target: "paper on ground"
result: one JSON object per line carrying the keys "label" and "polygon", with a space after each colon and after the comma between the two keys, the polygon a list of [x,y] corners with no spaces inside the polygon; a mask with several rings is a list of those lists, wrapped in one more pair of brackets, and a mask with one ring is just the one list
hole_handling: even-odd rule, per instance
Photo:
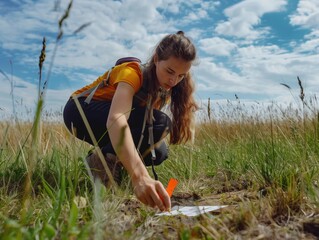
{"label": "paper on ground", "polygon": [[170,212],[164,212],[156,214],[156,216],[167,216],[180,215],[180,214],[188,216],[196,216],[201,214],[210,212],[218,210],[222,208],[226,207],[226,205],[223,205],[219,206],[174,206],[171,210]]}

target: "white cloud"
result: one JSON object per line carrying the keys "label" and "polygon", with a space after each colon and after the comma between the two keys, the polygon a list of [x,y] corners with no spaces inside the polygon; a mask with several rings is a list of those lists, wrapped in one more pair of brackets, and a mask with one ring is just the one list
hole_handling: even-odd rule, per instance
{"label": "white cloud", "polygon": [[[197,90],[202,91],[214,91],[231,92],[238,91],[247,90],[242,83],[239,75],[232,71],[231,71],[222,65],[218,65],[210,58],[202,58],[198,66],[194,67],[195,79],[201,79],[200,83],[197,83]],[[236,90],[233,89],[236,88]]]}
{"label": "white cloud", "polygon": [[200,9],[195,12],[190,12],[187,17],[186,15],[185,22],[190,22],[195,21],[206,18],[208,16],[207,12],[203,9]]}
{"label": "white cloud", "polygon": [[318,54],[319,52],[319,38],[314,38],[316,39],[311,39],[307,41],[306,41],[299,46],[296,50],[300,52],[314,52]]}
{"label": "white cloud", "polygon": [[[31,120],[33,119],[36,107],[38,94],[38,85],[29,83],[19,78],[11,75],[9,80],[0,73],[0,86],[1,84],[0,93],[1,98],[0,111],[0,120],[4,118],[12,118],[13,115],[19,119],[27,119]],[[54,113],[55,110],[60,112],[70,95],[75,89],[66,88],[62,90],[55,90],[47,89],[45,97],[45,102],[43,112]]]}
{"label": "white cloud", "polygon": [[258,96],[262,99],[284,99],[284,95],[290,95],[289,91],[280,84],[284,83],[291,86],[293,94],[298,95],[299,88],[297,82],[297,75],[301,78],[308,96],[317,92],[318,84],[317,78],[319,71],[317,64],[319,61],[319,55],[308,55],[297,53],[289,52],[280,48],[275,45],[271,46],[259,46],[237,47],[236,50],[227,62],[219,63],[218,58],[207,58],[201,59],[200,65],[195,68],[196,79],[202,79],[197,85],[198,92],[206,93],[205,95],[223,92],[226,94],[250,94]]}
{"label": "white cloud", "polygon": [[[74,86],[80,87],[96,79],[97,76],[103,73],[120,57],[130,55],[139,57],[144,61],[150,56],[152,48],[163,35],[170,28],[170,24],[164,21],[157,9],[162,6],[162,0],[149,1],[141,0],[111,1],[96,0],[94,1],[74,1],[70,13],[63,26],[64,36],[59,44],[53,67],[53,75],[62,74],[68,77],[65,81],[66,86],[73,86],[62,90],[48,90],[48,97],[49,107],[55,107],[56,100],[51,97],[50,93],[54,92],[55,99],[60,99],[60,103],[75,90]],[[5,51],[4,55],[10,59],[15,57],[8,52],[16,54],[19,58],[14,60],[21,64],[30,62],[35,70],[42,45],[42,39],[45,35],[47,40],[46,51],[46,58],[43,75],[45,76],[51,61],[58,28],[58,21],[65,11],[69,1],[59,1],[58,11],[53,11],[54,3],[49,1],[41,0],[36,2],[30,1],[20,2],[8,12],[0,15],[0,27],[2,32],[0,40],[0,46]],[[24,81],[27,85],[23,88],[14,88],[14,98],[23,99],[23,105],[35,107],[37,86],[27,82],[20,78],[14,77],[21,87]],[[12,111],[9,92],[9,83],[2,79],[2,84],[4,92],[1,96],[1,109],[5,109],[8,114]],[[71,34],[82,25],[87,23],[91,24],[75,35]],[[90,74],[84,74],[78,70],[88,69]],[[33,74],[37,79],[37,71]],[[4,66],[0,66],[2,71]],[[29,76],[31,71],[29,68]]]}
{"label": "white cloud", "polygon": [[293,25],[297,25],[312,29],[319,29],[319,2],[316,0],[300,0],[297,8],[296,13],[290,16],[290,23]]}
{"label": "white cloud", "polygon": [[302,0],[298,2],[298,6],[295,13],[290,16],[290,24],[294,26],[299,26],[305,29],[309,29],[311,34],[308,34],[304,37],[305,41],[299,46],[297,46],[296,51],[301,52],[310,52],[319,53],[319,39],[318,41],[319,35],[319,2],[316,0]]}
{"label": "white cloud", "polygon": [[[74,1],[69,17],[65,21],[63,28],[64,35],[63,42],[59,48],[55,65],[57,67],[73,67],[90,69],[95,68],[100,68],[105,65],[105,62],[113,62],[117,57],[132,53],[144,52],[138,56],[145,58],[145,50],[148,51],[150,46],[156,43],[150,36],[151,32],[157,37],[157,32],[163,33],[168,28],[162,17],[157,10],[162,1],[131,0],[123,1],[105,1],[97,0],[95,1]],[[35,3],[21,4],[21,9],[0,17],[0,27],[4,33],[0,40],[0,43],[3,48],[9,50],[29,51],[30,54],[35,51],[39,51],[42,45],[36,46],[34,42],[30,44],[30,36],[33,40],[37,37],[41,43],[43,35],[47,37],[47,57],[51,57],[55,36],[58,30],[57,24],[59,17],[61,17],[65,8],[65,5],[60,12],[52,12],[53,3],[46,1],[39,1]],[[92,23],[75,36],[71,34],[82,25],[88,23]],[[139,45],[139,49],[134,48],[136,42],[144,42],[144,46]],[[11,24],[13,18],[15,22],[14,26]],[[66,6],[67,1],[62,1]],[[21,63],[26,60],[20,59]]]}
{"label": "white cloud", "polygon": [[260,18],[266,13],[282,11],[287,3],[287,0],[270,0],[266,1],[254,0],[244,0],[239,3],[232,6],[224,10],[224,14],[229,20],[220,22],[215,29],[218,34],[237,37],[242,38],[255,39],[259,38],[270,30],[266,28],[262,29],[260,28],[257,30],[253,28],[260,23]]}
{"label": "white cloud", "polygon": [[[303,80],[306,93],[316,93],[318,86],[317,77],[319,73],[318,66],[319,32],[317,19],[318,5],[317,1],[300,1],[297,10],[291,17],[291,25],[310,29],[311,33],[305,36],[305,41],[291,43],[291,50],[284,49],[263,38],[272,26],[259,27],[263,14],[284,10],[288,0],[270,0],[266,1],[250,0],[239,1],[224,11],[226,17],[225,21],[218,22],[217,17],[223,3],[222,1],[182,0],[125,0],[121,1],[101,0],[88,1],[78,0],[73,2],[70,14],[63,27],[64,36],[59,44],[52,72],[52,85],[62,90],[48,90],[47,94],[46,109],[61,109],[69,95],[75,90],[94,80],[111,66],[118,58],[129,55],[138,57],[145,61],[150,56],[154,46],[166,33],[182,29],[190,36],[198,47],[199,65],[193,68],[197,89],[196,97],[203,98],[210,95],[222,94],[221,99],[236,94],[250,98],[286,100],[290,94],[280,83],[289,84],[298,95],[297,75]],[[37,77],[37,65],[43,35],[47,37],[47,56],[44,68],[45,75],[51,60],[58,27],[58,20],[62,15],[69,1],[60,1],[59,11],[53,11],[54,3],[46,0],[30,1],[21,0],[7,13],[1,11],[0,20],[1,35],[0,45],[4,57],[0,62],[3,63],[5,58],[12,59],[28,66],[16,75],[28,74],[28,79],[14,77],[17,86],[14,90],[17,106],[29,105],[34,108],[36,100],[37,84],[32,84]],[[11,111],[10,83],[0,76],[1,96],[0,114]],[[73,32],[85,23],[91,23],[74,36]],[[212,29],[217,21],[214,34]],[[14,69],[16,73],[21,70]],[[221,36],[226,34],[227,38]]]}
{"label": "white cloud", "polygon": [[237,45],[234,43],[225,39],[217,37],[212,37],[214,38],[208,38],[199,40],[199,48],[204,52],[209,55],[228,56],[230,56],[233,50],[236,49]]}
{"label": "white cloud", "polygon": [[238,49],[238,56],[234,60],[237,67],[240,68],[240,71],[243,76],[249,76],[249,78],[254,80],[255,86],[262,86],[264,92],[269,94],[278,95],[282,94],[281,92],[282,88],[278,88],[280,83],[285,83],[294,87],[298,81],[296,79],[298,75],[307,82],[307,91],[314,92],[317,85],[315,82],[319,71],[316,66],[319,59],[319,55],[306,55],[284,51],[276,46],[260,47],[255,47],[251,46],[249,47]]}
{"label": "white cloud", "polygon": [[163,0],[163,4],[158,8],[162,9],[164,14],[170,13],[174,14],[168,17],[174,26],[178,25],[184,27],[190,24],[198,23],[205,19],[209,19],[214,12],[216,7],[220,5],[220,1],[213,1],[193,0],[189,1],[175,0]]}

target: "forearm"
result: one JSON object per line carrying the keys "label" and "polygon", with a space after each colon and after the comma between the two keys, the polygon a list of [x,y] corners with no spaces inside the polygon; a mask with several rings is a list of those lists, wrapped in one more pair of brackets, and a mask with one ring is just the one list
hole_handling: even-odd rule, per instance
{"label": "forearm", "polygon": [[125,116],[123,115],[118,117],[110,118],[107,125],[110,138],[112,144],[117,156],[125,168],[128,172],[132,180],[136,179],[136,178],[144,176],[148,176],[148,173],[141,158],[138,153],[134,143],[130,129]]}
{"label": "forearm", "polygon": [[170,199],[165,189],[161,183],[151,178],[135,146],[129,125],[127,119],[129,119],[130,113],[132,106],[133,97],[135,93],[133,88],[128,83],[120,82],[117,87],[116,91],[113,98],[107,121],[107,127],[110,139],[117,156],[131,177],[133,189],[136,196],[140,201],[152,207],[157,207],[162,210],[169,209],[171,205],[170,203]]}

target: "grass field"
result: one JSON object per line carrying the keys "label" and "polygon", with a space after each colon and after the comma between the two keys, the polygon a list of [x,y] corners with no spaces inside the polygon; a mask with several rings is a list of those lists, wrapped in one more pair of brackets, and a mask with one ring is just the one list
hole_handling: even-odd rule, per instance
{"label": "grass field", "polygon": [[[319,233],[319,177],[319,115],[318,100],[316,95],[306,99],[299,78],[300,96],[295,99],[300,107],[294,108],[290,107],[282,108],[275,104],[260,110],[257,105],[249,108],[238,101],[234,104],[230,103],[220,110],[216,116],[209,106],[197,127],[194,145],[171,146],[169,159],[156,169],[160,180],[165,186],[172,176],[180,181],[172,197],[172,205],[227,205],[225,209],[196,217],[176,216],[158,217],[156,211],[139,203],[133,195],[129,179],[124,179],[122,185],[112,190],[106,189],[99,184],[94,185],[89,176],[84,163],[84,158],[91,147],[75,139],[67,132],[62,123],[43,120],[41,111],[58,44],[54,47],[53,54],[46,80],[42,83],[42,66],[45,60],[45,37],[39,59],[39,101],[34,120],[30,122],[19,121],[16,117],[0,123],[0,239],[155,239],[319,239]],[[72,5],[71,0],[69,6],[59,22],[59,32],[56,39],[58,43],[63,34],[62,25],[67,18]]]}
{"label": "grass field", "polygon": [[278,111],[269,108],[270,118],[264,119],[250,112],[249,116],[244,112],[224,109],[223,118],[215,118],[211,116],[196,126],[195,144],[180,146],[171,146],[169,159],[157,169],[160,181],[165,185],[171,177],[177,178],[179,183],[172,197],[172,205],[228,205],[222,210],[194,217],[178,216],[155,217],[156,211],[140,204],[133,195],[129,179],[125,179],[118,189],[108,190],[98,184],[93,185],[83,162],[90,146],[72,137],[61,123],[36,121],[29,123],[24,122],[4,121],[0,123],[0,210],[0,239],[315,239],[319,236],[318,199],[319,153],[319,116],[315,101],[308,103],[304,102],[299,110],[282,109]]}

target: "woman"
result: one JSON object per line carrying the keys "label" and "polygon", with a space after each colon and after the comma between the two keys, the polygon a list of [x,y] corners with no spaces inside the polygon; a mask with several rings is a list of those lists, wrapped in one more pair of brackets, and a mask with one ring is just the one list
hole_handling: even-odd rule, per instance
{"label": "woman", "polygon": [[[183,32],[179,31],[175,34],[170,34],[166,36],[158,43],[152,56],[146,64],[141,66],[137,61],[127,62],[116,65],[112,70],[107,72],[91,84],[77,91],[73,94],[78,100],[84,112],[95,138],[96,138],[115,180],[120,183],[119,176],[122,165],[129,174],[136,197],[143,203],[154,208],[158,208],[163,211],[171,208],[170,198],[162,184],[158,181],[151,178],[145,166],[161,164],[167,157],[168,149],[163,139],[169,132],[171,144],[178,144],[190,140],[192,136],[190,127],[194,112],[198,107],[193,99],[194,86],[190,71],[191,66],[196,57],[196,50],[189,38],[185,36]],[[69,99],[64,110],[64,121],[69,130],[80,139],[92,144],[94,144],[87,130],[73,98]],[[87,157],[87,161],[94,177],[99,177],[106,186],[109,181],[98,154],[94,152]],[[81,93],[98,85],[107,79],[107,83],[102,87],[97,88],[90,103],[85,102],[86,97],[82,97]],[[161,107],[169,102],[171,113],[171,119],[164,113],[160,111]],[[143,120],[145,115],[149,115],[147,123]],[[151,150],[155,143],[155,151]],[[146,91],[145,98],[141,97]]]}

